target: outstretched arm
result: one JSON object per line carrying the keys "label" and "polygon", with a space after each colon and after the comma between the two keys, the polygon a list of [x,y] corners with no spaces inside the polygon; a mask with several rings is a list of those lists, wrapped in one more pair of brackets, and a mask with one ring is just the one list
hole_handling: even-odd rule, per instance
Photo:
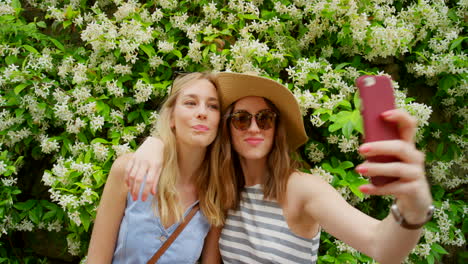
{"label": "outstretched arm", "polygon": [[[291,185],[303,197],[305,213],[311,221],[315,221],[329,233],[358,250],[372,257],[382,263],[401,263],[417,243],[420,237],[421,229],[414,230],[406,229],[396,222],[390,213],[382,222],[370,217],[348,204],[336,190],[318,177],[295,177],[300,178]],[[390,163],[377,163],[365,162],[357,167],[357,171],[368,177],[379,176],[399,177],[398,181],[382,186],[375,186],[370,184],[361,186],[360,190],[365,193],[376,195],[394,195],[398,200],[398,206],[401,213],[409,223],[417,224],[425,221],[428,209],[432,202],[432,199],[424,171],[424,155],[414,147],[413,137],[416,127],[416,123],[410,115],[400,110],[392,110],[384,113],[382,117],[388,121],[397,123],[400,130],[401,140],[384,141],[368,143],[361,146],[360,151],[366,157],[377,155],[390,155],[398,157],[401,161]],[[310,186],[314,186],[312,192]]]}
{"label": "outstretched arm", "polygon": [[144,142],[137,150],[127,164],[125,171],[125,181],[130,190],[133,200],[137,200],[138,194],[144,179],[145,183],[141,198],[144,202],[147,198],[149,193],[155,195],[160,173],[162,168],[164,145],[160,139],[155,137],[148,137]]}
{"label": "outstretched arm", "polygon": [[111,263],[113,256],[117,239],[121,221],[123,216],[126,205],[126,197],[128,190],[123,181],[125,166],[129,159],[131,154],[117,158],[113,164],[102,194],[93,229],[88,251],[87,263],[91,264],[98,263]]}

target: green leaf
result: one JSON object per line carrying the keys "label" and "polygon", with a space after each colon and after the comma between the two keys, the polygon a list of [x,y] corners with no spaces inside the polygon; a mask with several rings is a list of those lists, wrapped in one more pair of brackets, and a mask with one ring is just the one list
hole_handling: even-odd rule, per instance
{"label": "green leaf", "polygon": [[54,209],[53,211],[49,211],[44,214],[42,218],[42,221],[45,221],[49,219],[54,217],[56,215],[56,211]]}
{"label": "green leaf", "polygon": [[34,209],[29,211],[29,218],[32,222],[36,224],[36,225],[39,224],[40,220],[42,216],[42,207],[39,205],[38,205],[34,207]]}
{"label": "green leaf", "polygon": [[38,54],[40,53],[33,47],[29,45],[26,45],[26,44],[22,46],[24,49],[30,52]]}
{"label": "green leaf", "polygon": [[344,169],[346,169],[354,167],[354,164],[350,161],[345,161],[341,163],[340,162],[339,168]]}
{"label": "green leaf", "polygon": [[92,175],[95,180],[97,184],[98,185],[99,185],[104,182],[103,175],[102,171],[98,171],[92,174]]}
{"label": "green leaf", "polygon": [[105,83],[110,81],[114,79],[114,75],[115,74],[111,73],[107,75],[101,79],[99,83],[101,84],[105,84]]}
{"label": "green leaf", "polygon": [[452,75],[445,75],[439,82],[439,86],[442,90],[446,91],[457,83],[457,78]]}
{"label": "green leaf", "polygon": [[88,231],[91,221],[89,213],[83,210],[80,210],[80,218],[84,228],[86,232]]}
{"label": "green leaf", "polygon": [[352,132],[354,129],[353,123],[350,121],[346,123],[345,123],[343,127],[342,126],[342,131],[344,136],[349,139],[352,133]]}
{"label": "green leaf", "polygon": [[13,206],[17,209],[22,211],[26,211],[31,209],[31,208],[37,204],[37,200],[29,200],[25,202],[19,202],[14,204]]}
{"label": "green leaf", "polygon": [[149,124],[150,123],[149,118],[146,111],[145,110],[141,110],[141,115],[145,123],[145,124]]}
{"label": "green leaf", "polygon": [[91,144],[98,143],[109,144],[110,142],[105,139],[101,138],[96,138],[92,140],[91,143]]}
{"label": "green leaf", "polygon": [[468,38],[468,37],[460,37],[452,41],[452,44],[451,44],[449,49],[452,50],[456,48],[461,45],[464,40]]}
{"label": "green leaf", "polygon": [[238,14],[238,17],[242,19],[242,18],[245,19],[254,20],[259,18],[255,15],[251,14]]}
{"label": "green leaf", "polygon": [[62,43],[57,40],[53,38],[49,38],[49,39],[56,47],[62,51],[65,51],[65,49]]}
{"label": "green leaf", "polygon": [[64,29],[71,25],[72,23],[72,21],[70,20],[65,20],[63,23],[63,27]]}
{"label": "green leaf", "polygon": [[362,134],[364,133],[363,128],[363,122],[362,117],[359,110],[355,109],[351,115],[351,121],[353,125],[354,129]]}
{"label": "green leaf", "polygon": [[140,48],[146,53],[148,57],[151,57],[155,55],[156,53],[155,49],[150,45],[141,45]]}
{"label": "green leaf", "polygon": [[30,84],[27,83],[24,83],[20,84],[14,88],[15,95],[16,93],[17,95],[25,88]]}
{"label": "green leaf", "polygon": [[327,255],[319,257],[320,260],[326,262],[334,262],[335,260],[336,259],[332,256]]}
{"label": "green leaf", "polygon": [[16,56],[8,55],[10,56],[6,56],[5,61],[8,65],[11,65],[16,63],[17,62],[17,58]]}
{"label": "green leaf", "polygon": [[37,26],[41,28],[47,28],[47,24],[43,21],[40,21],[36,23]]}
{"label": "green leaf", "polygon": [[434,243],[431,245],[431,249],[438,253],[443,254],[448,254],[448,253],[443,247],[436,243]]}
{"label": "green leaf", "polygon": [[14,0],[12,1],[11,2],[11,6],[16,9],[21,8],[21,2],[18,0]]}
{"label": "green leaf", "polygon": [[344,68],[346,66],[352,64],[350,63],[342,63],[338,65],[337,65],[335,69],[336,70],[338,70]]}
{"label": "green leaf", "polygon": [[444,143],[442,142],[440,142],[437,147],[436,154],[437,157],[441,157],[443,155],[444,147]]}
{"label": "green leaf", "polygon": [[86,163],[90,163],[90,161],[93,155],[92,149],[91,149],[87,151],[85,155],[84,162]]}
{"label": "green leaf", "polygon": [[86,136],[85,137],[84,133],[81,132],[77,134],[78,139],[82,142],[88,144],[88,140]]}
{"label": "green leaf", "polygon": [[354,105],[357,110],[360,110],[361,106],[361,101],[360,96],[358,91],[354,94],[353,101]]}
{"label": "green leaf", "polygon": [[356,261],[355,257],[348,253],[344,253],[340,255],[336,258],[336,259],[340,261],[340,263],[356,263]]}
{"label": "green leaf", "polygon": [[341,124],[335,123],[331,125],[328,127],[329,132],[334,132],[338,130],[342,127]]}
{"label": "green leaf", "polygon": [[127,118],[129,123],[133,122],[136,118],[138,118],[140,113],[138,112],[140,111],[135,111],[131,112],[130,114],[128,114]]}
{"label": "green leaf", "polygon": [[427,263],[432,264],[434,264],[435,263],[434,256],[430,254],[426,257]]}
{"label": "green leaf", "polygon": [[173,49],[171,53],[172,53],[178,57],[180,60],[182,58],[182,54],[179,50]]}

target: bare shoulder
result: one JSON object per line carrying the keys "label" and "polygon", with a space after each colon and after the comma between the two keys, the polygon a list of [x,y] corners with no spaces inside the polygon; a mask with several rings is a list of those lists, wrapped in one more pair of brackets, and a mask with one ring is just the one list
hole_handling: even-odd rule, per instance
{"label": "bare shoulder", "polygon": [[135,154],[131,153],[127,153],[120,156],[113,162],[112,167],[110,172],[110,176],[114,178],[118,178],[118,179],[123,181],[124,180],[126,167],[129,162],[133,156]]}
{"label": "bare shoulder", "polygon": [[318,175],[297,171],[290,175],[287,188],[289,193],[293,193],[300,196],[304,197],[308,197],[320,195],[329,191],[334,191],[334,188],[327,182]]}

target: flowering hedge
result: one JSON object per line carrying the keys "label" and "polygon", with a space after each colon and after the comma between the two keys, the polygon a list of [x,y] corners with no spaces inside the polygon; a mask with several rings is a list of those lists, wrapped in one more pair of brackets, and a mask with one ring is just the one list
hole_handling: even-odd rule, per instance
{"label": "flowering hedge", "polygon": [[[112,162],[119,155],[133,150],[150,131],[158,116],[156,110],[166,94],[174,71],[255,71],[286,84],[299,100],[310,141],[301,150],[305,170],[319,174],[333,185],[348,201],[368,214],[382,218],[388,213],[390,197],[367,197],[356,188],[367,180],[354,172],[354,167],[362,161],[356,150],[362,133],[362,124],[354,80],[362,74],[392,75],[398,106],[404,108],[419,120],[417,144],[426,154],[427,173],[437,209],[432,221],[426,225],[420,241],[406,263],[429,263],[451,261],[466,261],[467,207],[464,190],[467,182],[468,85],[467,81],[466,26],[468,1],[352,0],[278,0],[182,1],[166,0],[141,2],[116,0],[110,1],[0,0],[0,263],[46,263],[53,259],[76,262],[85,257],[100,195]],[[324,232],[321,243],[319,263],[367,263],[373,261]],[[48,243],[45,250],[40,244]]]}

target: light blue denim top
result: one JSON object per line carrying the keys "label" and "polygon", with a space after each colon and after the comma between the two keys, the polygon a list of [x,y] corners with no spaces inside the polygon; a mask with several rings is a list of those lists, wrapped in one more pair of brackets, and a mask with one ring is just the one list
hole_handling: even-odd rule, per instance
{"label": "light blue denim top", "polygon": [[[149,195],[148,199],[144,203],[141,199],[142,185],[137,202],[133,200],[130,194],[127,195],[127,204],[124,215],[121,223],[116,246],[113,258],[113,264],[139,264],[146,263],[162,245],[165,240],[173,233],[180,223],[175,223],[167,229],[164,228],[159,217],[156,217],[152,208],[152,202],[153,196]],[[210,228],[210,226],[207,220],[200,210],[199,210],[180,234],[177,238],[159,259],[158,264],[179,264],[194,263],[199,259],[203,246],[204,240]],[[187,215],[190,210],[198,201],[188,208],[184,215]]]}

